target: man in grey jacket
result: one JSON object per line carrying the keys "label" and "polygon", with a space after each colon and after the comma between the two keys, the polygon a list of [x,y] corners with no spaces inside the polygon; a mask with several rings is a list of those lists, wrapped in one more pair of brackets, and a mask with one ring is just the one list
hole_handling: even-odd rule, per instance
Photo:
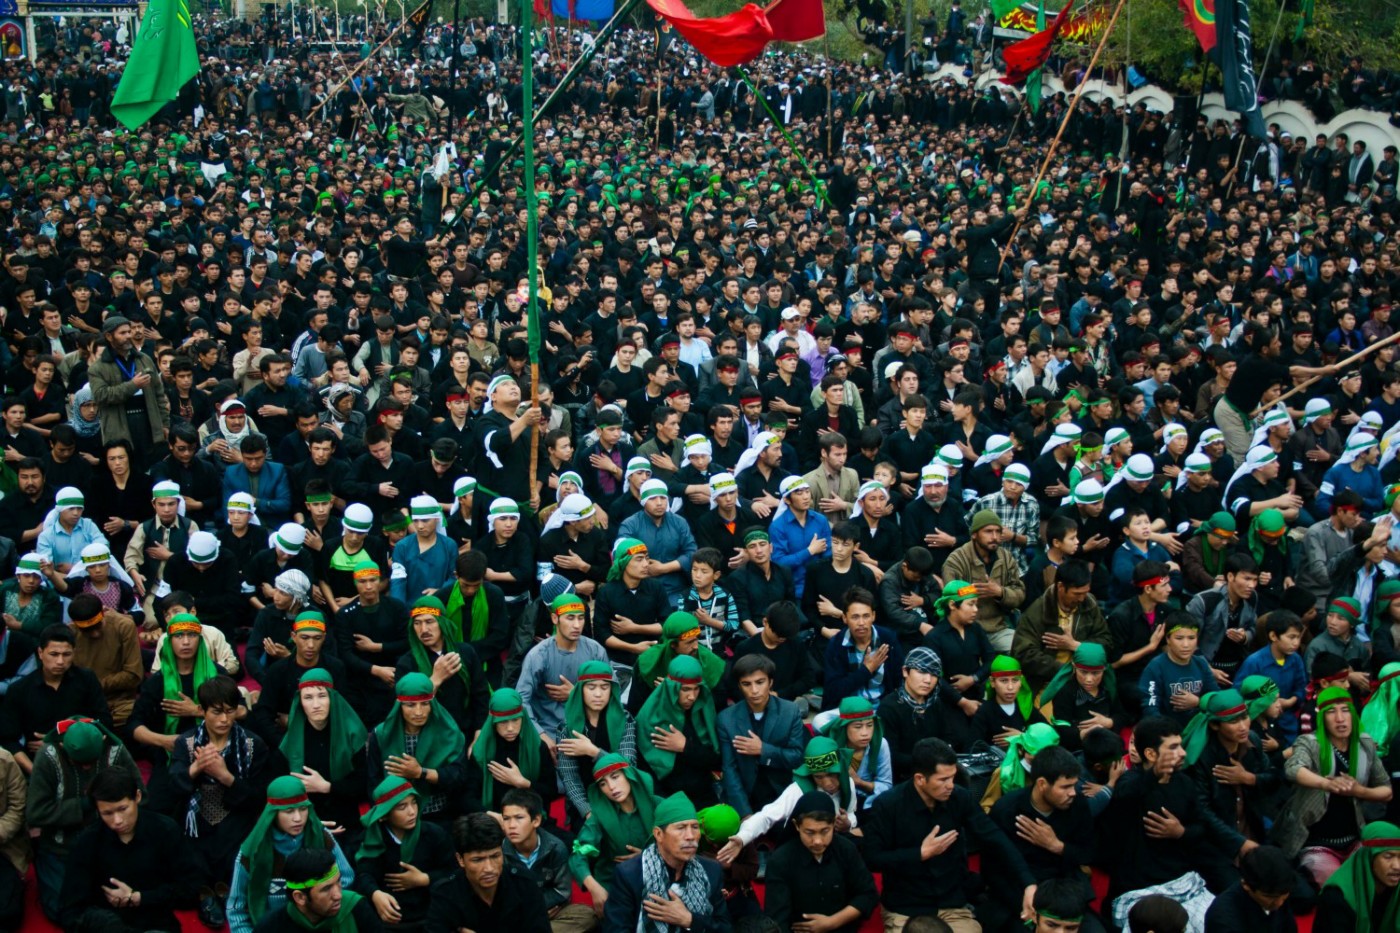
{"label": "man in grey jacket", "polygon": [[1304,588],[1315,597],[1319,612],[1324,611],[1326,602],[1333,588],[1331,567],[1336,558],[1345,552],[1354,544],[1353,531],[1362,521],[1361,509],[1363,504],[1362,497],[1353,489],[1343,489],[1331,500],[1331,516],[1310,526],[1304,535],[1295,583]]}

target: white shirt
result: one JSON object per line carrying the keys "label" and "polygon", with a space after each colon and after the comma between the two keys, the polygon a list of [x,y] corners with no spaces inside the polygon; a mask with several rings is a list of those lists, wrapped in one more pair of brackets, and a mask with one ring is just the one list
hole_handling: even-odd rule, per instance
{"label": "white shirt", "polygon": [[[780,825],[789,819],[800,798],[806,792],[795,782],[788,785],[776,799],[755,813],[742,823],[734,838],[739,839],[743,845],[748,845],[774,827]],[[846,813],[852,830],[857,827],[857,814],[853,811]],[[839,795],[830,795],[839,812],[840,808]],[[843,781],[847,777],[842,775]]]}

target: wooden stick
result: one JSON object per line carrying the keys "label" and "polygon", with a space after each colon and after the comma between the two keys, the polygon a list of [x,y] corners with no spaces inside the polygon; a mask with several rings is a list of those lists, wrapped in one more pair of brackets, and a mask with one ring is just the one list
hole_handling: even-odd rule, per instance
{"label": "wooden stick", "polygon": [[[1386,346],[1395,344],[1400,341],[1400,330],[1394,334],[1371,344],[1346,359],[1333,366],[1339,371],[1344,371],[1352,365],[1371,353]],[[1284,393],[1270,405],[1257,408],[1250,416],[1254,417],[1306,389],[1326,377],[1327,373],[1310,378]]]}
{"label": "wooden stick", "polygon": [[339,90],[352,81],[358,72],[382,49],[391,42],[398,33],[406,26],[407,20],[405,19],[391,31],[388,37],[376,47],[350,71],[346,78],[328,92],[324,101],[317,109],[318,113],[334,100]]}
{"label": "wooden stick", "polygon": [[[1102,37],[1070,101],[1063,119],[1030,190],[1029,198],[1034,200],[1040,184],[1046,174],[1060,140],[1075,112],[1080,98],[1111,33],[1118,17],[1127,0],[1119,0],[1105,29]],[[998,277],[1006,261],[1023,222],[1017,221],[1002,252],[997,271]]]}

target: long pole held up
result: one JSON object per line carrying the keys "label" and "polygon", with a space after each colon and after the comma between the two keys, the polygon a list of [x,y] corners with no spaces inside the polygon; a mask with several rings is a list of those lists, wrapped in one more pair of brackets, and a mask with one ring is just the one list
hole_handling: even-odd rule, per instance
{"label": "long pole held up", "polygon": [[[527,321],[531,382],[531,410],[538,408],[540,343],[541,339],[538,301],[539,289],[538,236],[538,202],[535,178],[534,130],[533,29],[533,5],[531,0],[521,0],[522,64],[524,179],[527,220],[527,260],[528,282]],[[539,426],[537,422],[531,427],[528,493],[532,500],[536,497],[539,444]]]}
{"label": "long pole held up", "polygon": [[[1363,358],[1380,349],[1400,342],[1400,331],[1381,340],[1377,341],[1358,351],[1335,365],[1339,370],[1343,371],[1359,363]],[[1319,375],[1310,378],[1284,393],[1269,406],[1261,406],[1252,413],[1253,417],[1305,390],[1327,376]]]}
{"label": "long pole held up", "polygon": [[[1028,200],[1033,201],[1053,159],[1057,147],[1069,123],[1076,111],[1078,103],[1118,18],[1127,0],[1119,0],[1105,28],[1099,43],[1068,105],[1062,122],[1052,141],[1033,184],[1029,190]],[[1005,263],[1021,226],[1018,220],[1002,251],[997,271],[998,276]]]}

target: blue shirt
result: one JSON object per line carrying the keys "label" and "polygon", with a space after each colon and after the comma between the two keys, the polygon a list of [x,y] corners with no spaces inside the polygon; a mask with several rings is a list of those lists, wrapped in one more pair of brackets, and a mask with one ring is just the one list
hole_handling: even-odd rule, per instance
{"label": "blue shirt", "polygon": [[813,539],[820,538],[826,542],[827,549],[825,553],[829,554],[831,547],[831,526],[826,517],[811,509],[806,513],[805,524],[799,524],[793,512],[789,509],[772,521],[769,530],[773,561],[792,570],[797,595],[800,599],[803,595],[806,565],[816,558],[808,549]]}
{"label": "blue shirt", "polygon": [[50,524],[46,524],[38,536],[36,550],[42,559],[47,560],[55,565],[71,565],[81,562],[81,551],[88,545],[94,543],[109,544],[107,538],[93,521],[85,517],[80,517],[72,532],[65,529],[57,518]]}
{"label": "blue shirt", "polygon": [[1377,466],[1367,465],[1358,473],[1351,463],[1344,464],[1338,463],[1329,468],[1324,475],[1316,500],[1316,507],[1324,512],[1329,511],[1334,498],[1344,489],[1352,489],[1363,498],[1364,511],[1374,514],[1385,510],[1385,486]]}
{"label": "blue shirt", "polygon": [[[1249,655],[1242,663],[1234,678],[1235,683],[1241,683],[1247,676],[1260,675],[1268,677],[1278,685],[1280,698],[1285,700],[1303,697],[1307,686],[1307,675],[1302,657],[1296,653],[1286,656],[1282,664],[1274,659],[1270,647],[1266,646]],[[1291,744],[1299,731],[1297,706],[1282,711],[1278,724]]]}
{"label": "blue shirt", "polygon": [[458,554],[457,545],[439,529],[433,546],[425,551],[420,551],[417,536],[412,534],[399,541],[393,552],[393,562],[404,567],[404,577],[393,577],[390,586],[390,595],[411,607],[415,601],[425,594],[430,594],[451,582],[454,576]]}

